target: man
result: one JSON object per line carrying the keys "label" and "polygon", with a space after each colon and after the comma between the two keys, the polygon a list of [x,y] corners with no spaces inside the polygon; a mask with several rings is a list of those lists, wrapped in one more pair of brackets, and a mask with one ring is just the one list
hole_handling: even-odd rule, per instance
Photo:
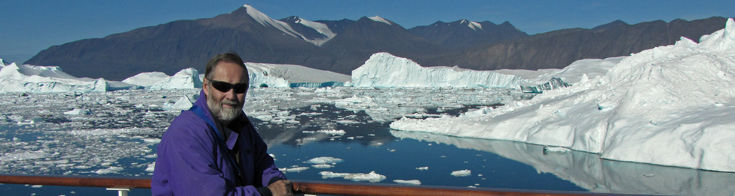
{"label": "man", "polygon": [[151,185],[153,195],[293,195],[291,184],[274,164],[273,158],[266,152],[267,147],[243,112],[242,109],[249,83],[247,70],[239,55],[232,53],[226,53],[215,56],[207,63],[202,90],[198,99],[190,110],[182,112],[171,124],[163,136],[158,148],[156,164]]}

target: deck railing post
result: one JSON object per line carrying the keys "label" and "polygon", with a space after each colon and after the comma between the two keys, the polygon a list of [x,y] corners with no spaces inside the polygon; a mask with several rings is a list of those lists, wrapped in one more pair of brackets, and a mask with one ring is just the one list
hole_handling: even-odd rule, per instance
{"label": "deck railing post", "polygon": [[132,189],[128,188],[107,188],[106,190],[118,191],[118,196],[128,196],[128,192]]}

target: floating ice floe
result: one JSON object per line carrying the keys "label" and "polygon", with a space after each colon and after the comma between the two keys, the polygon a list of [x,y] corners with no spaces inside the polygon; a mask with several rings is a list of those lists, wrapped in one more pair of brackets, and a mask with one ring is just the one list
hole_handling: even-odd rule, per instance
{"label": "floating ice floe", "polygon": [[193,101],[186,96],[183,96],[177,100],[174,104],[171,104],[167,103],[163,105],[164,110],[173,111],[177,111],[186,110],[190,109],[193,105]]}
{"label": "floating ice floe", "polygon": [[82,109],[76,108],[70,111],[64,112],[65,115],[86,115],[90,114],[90,111],[87,109]]}
{"label": "floating ice floe", "polygon": [[307,161],[304,161],[304,163],[315,164],[327,164],[338,163],[343,162],[343,160],[339,158],[329,157],[315,157],[317,158],[313,158]]}
{"label": "floating ice floe", "polygon": [[123,170],[125,168],[114,166],[104,169],[100,169],[94,172],[95,173],[102,175],[102,174],[106,174],[117,173]]}
{"label": "floating ice floe", "polygon": [[420,185],[421,185],[421,182],[418,180],[405,180],[395,179],[397,180],[393,180],[393,182],[401,184]]}
{"label": "floating ice floe", "polygon": [[156,163],[157,162],[153,162],[153,163],[147,165],[147,168],[144,170],[147,172],[154,172],[155,167]]}
{"label": "floating ice floe", "polygon": [[418,167],[415,169],[419,170],[424,171],[429,169],[429,167],[427,166],[425,167]]}
{"label": "floating ice floe", "polygon": [[386,176],[378,174],[373,171],[367,174],[361,173],[336,173],[329,171],[323,171],[319,173],[321,174],[324,179],[329,178],[331,178],[342,177],[342,178],[354,181],[364,181],[375,182],[379,182],[385,179],[387,177]]}
{"label": "floating ice floe", "polygon": [[295,167],[287,168],[279,168],[279,170],[285,173],[288,172],[301,172],[306,170],[310,168],[308,167],[303,167],[293,166]]}
{"label": "floating ice floe", "polygon": [[312,165],[312,167],[322,169],[331,168],[335,166],[331,164],[314,164],[316,165]]}
{"label": "floating ice floe", "polygon": [[463,170],[459,170],[451,172],[451,176],[452,175],[456,177],[463,177],[471,175],[471,171],[467,169]]}

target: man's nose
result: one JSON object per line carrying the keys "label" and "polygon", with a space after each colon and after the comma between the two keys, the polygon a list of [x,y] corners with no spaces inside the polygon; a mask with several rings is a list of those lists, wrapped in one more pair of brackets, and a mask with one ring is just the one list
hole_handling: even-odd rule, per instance
{"label": "man's nose", "polygon": [[230,88],[232,89],[228,89],[230,90],[224,93],[225,97],[226,98],[230,100],[232,100],[237,97],[234,95],[236,95],[235,90],[234,88]]}

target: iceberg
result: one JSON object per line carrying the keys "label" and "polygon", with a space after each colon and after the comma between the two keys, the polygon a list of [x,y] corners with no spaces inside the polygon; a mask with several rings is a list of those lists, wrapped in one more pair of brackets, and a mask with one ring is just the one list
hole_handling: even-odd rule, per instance
{"label": "iceberg", "polygon": [[492,71],[476,71],[454,67],[422,67],[417,63],[409,59],[394,56],[388,53],[382,52],[373,54],[363,65],[352,71],[352,85],[355,87],[458,87],[473,88],[477,87],[492,88],[510,88],[514,89],[518,88],[526,80],[520,76],[502,74]]}
{"label": "iceberg", "polygon": [[431,132],[455,136],[507,140],[559,147],[599,154],[604,159],[643,163],[717,171],[735,172],[735,123],[735,74],[735,35],[735,22],[729,18],[725,28],[702,38],[699,44],[684,37],[674,45],[658,47],[640,52],[624,58],[616,64],[603,76],[592,78],[582,76],[576,84],[570,87],[547,91],[529,100],[523,100],[497,108],[480,115],[445,116],[438,118],[417,119],[403,118],[392,123],[390,127],[397,130]]}
{"label": "iceberg", "polygon": [[[199,76],[199,72],[193,68],[187,68],[178,72],[172,76],[161,80],[152,85],[145,88],[148,89],[157,90],[166,89],[187,89],[202,88],[202,80]],[[137,76],[141,74],[135,75]]]}
{"label": "iceberg", "polygon": [[246,62],[245,64],[248,70],[250,81],[250,87],[257,87],[323,87],[342,86],[350,80],[350,76],[329,71],[319,70],[299,65],[259,63]]}
{"label": "iceberg", "polygon": [[6,66],[3,62],[3,66],[0,70],[0,93],[5,92],[42,92],[46,93],[51,92],[104,92],[113,89],[124,89],[135,87],[131,85],[126,85],[119,83],[112,84],[102,78],[97,79],[83,78],[77,78],[68,74],[63,72],[59,67],[53,66],[39,66],[23,64],[19,65],[12,63]]}
{"label": "iceberg", "polygon": [[170,77],[171,76],[169,76],[162,72],[143,72],[131,77],[125,79],[121,81],[125,83],[132,84],[145,87],[150,86],[151,86]]}

